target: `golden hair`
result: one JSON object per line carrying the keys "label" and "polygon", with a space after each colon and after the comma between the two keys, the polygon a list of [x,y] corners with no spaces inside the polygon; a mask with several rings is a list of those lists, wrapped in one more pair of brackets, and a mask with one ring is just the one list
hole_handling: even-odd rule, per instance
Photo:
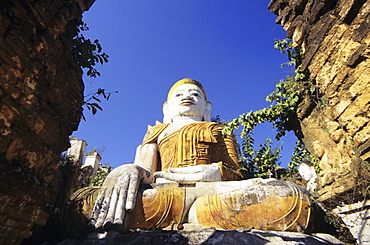
{"label": "golden hair", "polygon": [[170,100],[172,94],[175,89],[181,85],[188,84],[192,84],[198,86],[201,90],[203,94],[205,101],[207,101],[207,99],[205,91],[201,83],[195,80],[189,78],[185,78],[178,81],[172,86],[168,94],[167,99],[168,100]]}

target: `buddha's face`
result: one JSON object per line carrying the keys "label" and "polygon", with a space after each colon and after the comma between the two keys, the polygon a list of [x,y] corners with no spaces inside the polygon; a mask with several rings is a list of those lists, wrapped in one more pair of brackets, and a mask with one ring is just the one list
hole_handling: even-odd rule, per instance
{"label": "buddha's face", "polygon": [[207,107],[206,106],[206,102],[203,94],[201,90],[198,86],[191,84],[185,84],[177,87],[173,92],[168,102],[169,104],[169,110],[171,114],[172,118],[179,116],[193,116],[203,118],[206,112]]}

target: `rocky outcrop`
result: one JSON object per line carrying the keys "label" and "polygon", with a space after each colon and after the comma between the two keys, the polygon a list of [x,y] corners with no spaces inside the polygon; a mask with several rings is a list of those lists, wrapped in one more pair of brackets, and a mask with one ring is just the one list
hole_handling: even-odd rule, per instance
{"label": "rocky outcrop", "polygon": [[321,171],[318,175],[318,190],[316,196],[329,210],[334,208],[333,213],[337,214],[351,231],[359,243],[370,240],[366,234],[370,233],[369,219],[367,212],[369,208],[365,203],[366,197],[370,195],[369,189],[370,169],[370,76],[370,0],[272,0],[269,5],[269,9],[278,16],[276,21],[288,31],[288,37],[293,39],[294,46],[302,49],[303,53],[301,69],[309,76],[309,81],[317,88],[314,96],[304,98],[298,106],[297,115],[299,123],[295,134],[302,140],[307,148],[320,162]]}
{"label": "rocky outcrop", "polygon": [[73,38],[77,32],[77,27],[81,22],[82,12],[90,7],[94,0],[37,1],[33,0],[11,0],[0,3],[0,122],[0,244],[17,244],[32,234],[31,229],[35,224],[44,225],[50,213],[56,211],[55,206],[59,190],[57,173],[60,161],[60,154],[69,147],[68,137],[78,126],[82,111],[83,91],[82,72],[80,68],[74,61],[72,56]]}
{"label": "rocky outcrop", "polygon": [[351,202],[358,198],[355,193],[366,189],[366,181],[369,177],[368,169],[370,157],[370,110],[370,62],[368,58],[370,53],[370,0],[272,0],[269,5],[269,9],[278,16],[276,21],[288,31],[288,37],[292,38],[295,46],[303,49],[302,70],[309,75],[309,79],[316,87],[315,98],[305,98],[300,104],[297,112],[299,123],[298,135],[308,149],[320,162],[319,184],[318,197],[320,201],[334,202],[338,201]]}

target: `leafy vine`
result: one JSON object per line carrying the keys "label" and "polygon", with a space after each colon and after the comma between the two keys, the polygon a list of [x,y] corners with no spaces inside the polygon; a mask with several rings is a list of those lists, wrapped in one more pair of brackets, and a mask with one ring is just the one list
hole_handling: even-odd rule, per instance
{"label": "leafy vine", "polygon": [[[101,103],[101,99],[98,97],[104,97],[102,98],[108,101],[110,97],[113,93],[118,93],[118,91],[110,92],[106,92],[105,89],[100,88],[96,91],[91,93],[85,96],[84,99],[83,105],[85,105],[87,109],[91,111],[94,116],[96,114],[98,110],[102,111],[103,110],[101,106],[97,103]],[[83,114],[82,119],[85,120],[86,120],[85,116]]]}
{"label": "leafy vine", "polygon": [[78,27],[78,31],[77,35],[73,38],[74,44],[72,53],[76,63],[80,65],[80,67],[87,70],[86,75],[90,77],[96,77],[101,75],[94,66],[99,63],[102,64],[107,63],[109,57],[106,53],[102,52],[102,48],[100,44],[98,38],[93,41],[83,36],[82,31],[88,31],[89,29],[85,22]]}
{"label": "leafy vine", "polygon": [[109,166],[109,162],[108,164],[99,164],[99,167],[97,173],[89,177],[89,186],[99,187],[102,186],[103,183],[106,178],[111,171],[112,171],[113,167]]}
{"label": "leafy vine", "polygon": [[[250,163],[243,165],[249,165],[257,162],[257,168],[264,169],[271,169],[271,162],[266,162],[259,166],[260,163],[254,159],[256,156],[253,150],[253,129],[259,124],[266,122],[272,123],[276,132],[275,139],[277,140],[286,135],[286,132],[294,129],[297,107],[302,100],[304,95],[313,96],[316,90],[315,86],[308,80],[308,76],[301,70],[302,56],[302,51],[297,48],[293,48],[291,40],[287,39],[275,40],[275,49],[288,56],[288,62],[281,65],[294,66],[295,70],[294,75],[288,75],[285,80],[279,81],[276,85],[276,90],[266,97],[266,101],[271,103],[269,107],[243,114],[228,123],[228,127],[224,129],[224,134],[228,134],[241,127],[241,136],[243,143],[242,148],[244,159],[248,160]],[[275,156],[281,151],[276,148],[270,156],[272,161],[274,159],[273,163],[277,164]],[[288,165],[292,172],[298,163],[294,160]],[[271,142],[271,140],[267,140],[260,146],[266,148]],[[247,166],[247,171],[251,171],[254,176],[256,176],[255,171],[253,172],[251,166]],[[308,150],[295,151],[300,152],[308,157]],[[300,147],[305,149],[301,143]],[[257,176],[262,174],[258,172]]]}
{"label": "leafy vine", "polygon": [[280,145],[276,148],[272,148],[271,139],[267,138],[259,147],[257,151],[254,150],[254,140],[251,132],[243,139],[242,150],[243,155],[240,160],[242,162],[242,166],[241,170],[246,172],[247,177],[272,177],[278,165],[278,161],[281,157],[280,152],[282,148]]}
{"label": "leafy vine", "polygon": [[[97,38],[93,41],[83,36],[82,32],[90,30],[86,24],[87,23],[82,23],[78,28],[78,34],[73,38],[74,44],[72,52],[75,61],[83,70],[87,69],[86,75],[89,77],[95,78],[100,75],[100,72],[94,67],[98,64],[103,64],[108,62],[109,56],[104,52],[102,52],[102,47]],[[117,91],[113,92],[106,92],[105,89],[98,88],[97,91],[91,93],[85,96],[84,97],[83,105],[95,115],[99,109],[101,111],[103,110],[99,103],[101,103],[101,99],[97,97],[102,97],[108,101],[112,93],[117,93]],[[81,119],[86,120],[85,116],[83,114]]]}

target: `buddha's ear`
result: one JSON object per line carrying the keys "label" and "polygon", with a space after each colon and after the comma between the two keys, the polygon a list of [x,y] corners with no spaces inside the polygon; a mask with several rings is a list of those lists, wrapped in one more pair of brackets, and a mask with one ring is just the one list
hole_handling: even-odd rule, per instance
{"label": "buddha's ear", "polygon": [[171,117],[170,108],[169,108],[170,106],[168,101],[164,102],[164,103],[162,107],[163,115],[164,115],[163,119],[163,123],[171,123],[172,121]]}
{"label": "buddha's ear", "polygon": [[212,105],[208,100],[206,103],[206,109],[205,114],[203,118],[204,121],[210,122],[211,120],[212,109]]}

